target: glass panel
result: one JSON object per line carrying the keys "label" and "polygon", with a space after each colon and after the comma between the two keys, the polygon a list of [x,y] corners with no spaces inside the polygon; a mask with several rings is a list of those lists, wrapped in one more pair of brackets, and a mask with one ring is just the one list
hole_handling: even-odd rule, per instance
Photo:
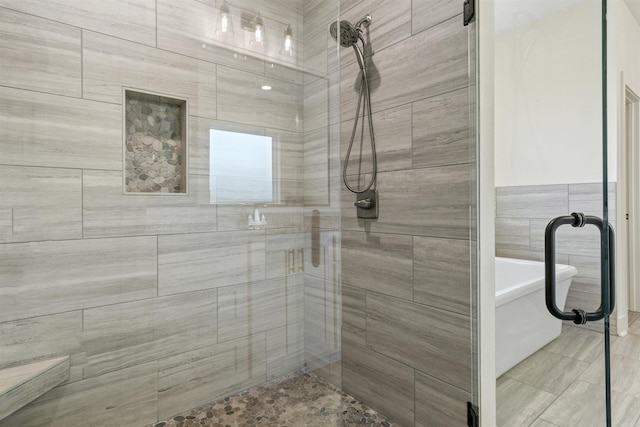
{"label": "glass panel", "polygon": [[[554,218],[577,212],[608,219],[605,200],[615,194],[616,183],[606,179],[607,147],[602,137],[606,130],[603,124],[602,3],[597,0],[535,1],[496,1],[495,68],[495,107],[496,261],[496,350],[498,421],[499,426],[528,425],[536,421],[566,427],[577,425],[605,425],[605,334],[602,320],[581,325],[555,319],[548,313],[545,302],[544,276],[545,227]],[[607,251],[601,252],[602,239],[597,227],[587,224],[583,229],[564,225],[556,233],[557,306],[567,313],[576,308],[593,313],[601,306],[601,259],[608,259]]]}
{"label": "glass panel", "polygon": [[341,365],[341,319],[339,201],[338,162],[330,162],[339,118],[339,62],[327,28],[338,16],[339,2],[243,0],[72,1],[41,2],[6,0],[0,8],[0,286],[0,389],[9,389],[4,369],[56,359],[53,377],[44,382],[60,386],[24,408],[7,411],[0,392],[0,426],[101,426],[249,425],[262,414],[272,425],[342,425]]}

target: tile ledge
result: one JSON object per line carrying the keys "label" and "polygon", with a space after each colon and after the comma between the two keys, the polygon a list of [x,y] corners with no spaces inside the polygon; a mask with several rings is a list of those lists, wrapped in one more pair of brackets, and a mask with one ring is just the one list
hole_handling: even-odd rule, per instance
{"label": "tile ledge", "polygon": [[69,377],[69,356],[55,358],[0,370],[0,420],[6,417],[68,379]]}

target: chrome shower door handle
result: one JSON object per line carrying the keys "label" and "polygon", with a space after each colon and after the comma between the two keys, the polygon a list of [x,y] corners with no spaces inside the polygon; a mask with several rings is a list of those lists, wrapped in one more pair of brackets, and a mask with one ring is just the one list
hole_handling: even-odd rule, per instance
{"label": "chrome shower door handle", "polygon": [[548,311],[555,317],[562,320],[570,320],[577,324],[584,324],[588,321],[596,321],[604,318],[604,309],[605,305],[604,296],[607,290],[607,284],[602,276],[601,281],[601,304],[596,312],[585,312],[584,310],[575,308],[570,312],[565,312],[558,308],[556,301],[556,273],[555,234],[558,228],[563,225],[568,225],[581,228],[588,224],[595,225],[601,232],[608,232],[609,240],[609,279],[608,283],[609,299],[609,314],[613,311],[615,304],[615,238],[613,229],[610,224],[604,225],[603,220],[597,217],[585,215],[581,213],[574,213],[570,215],[557,217],[549,222],[545,231],[545,298]]}

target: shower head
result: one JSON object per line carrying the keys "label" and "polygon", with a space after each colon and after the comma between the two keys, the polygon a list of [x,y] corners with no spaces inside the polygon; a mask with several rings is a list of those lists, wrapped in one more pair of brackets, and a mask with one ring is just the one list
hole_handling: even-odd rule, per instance
{"label": "shower head", "polygon": [[357,44],[358,40],[362,40],[363,46],[365,44],[360,27],[368,27],[371,22],[371,15],[367,15],[354,26],[349,21],[336,21],[331,24],[330,29],[330,33],[333,39],[343,47],[353,47],[356,54],[357,60],[361,70],[365,73],[365,65],[363,52]]}
{"label": "shower head", "polygon": [[344,47],[348,47],[355,46],[357,42],[360,37],[360,31],[349,22],[344,20],[342,21],[337,21],[332,23],[330,27],[330,33],[332,37],[335,41],[340,43],[340,45]]}

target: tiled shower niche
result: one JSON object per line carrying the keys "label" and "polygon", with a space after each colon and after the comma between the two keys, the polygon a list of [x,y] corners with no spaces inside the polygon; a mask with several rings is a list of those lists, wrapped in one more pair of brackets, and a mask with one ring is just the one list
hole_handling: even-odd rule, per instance
{"label": "tiled shower niche", "polygon": [[187,194],[187,101],[156,94],[140,92],[126,89],[124,93],[125,103],[124,120],[125,126],[124,133],[125,137],[124,156],[125,165],[124,172],[124,193],[164,194]]}

